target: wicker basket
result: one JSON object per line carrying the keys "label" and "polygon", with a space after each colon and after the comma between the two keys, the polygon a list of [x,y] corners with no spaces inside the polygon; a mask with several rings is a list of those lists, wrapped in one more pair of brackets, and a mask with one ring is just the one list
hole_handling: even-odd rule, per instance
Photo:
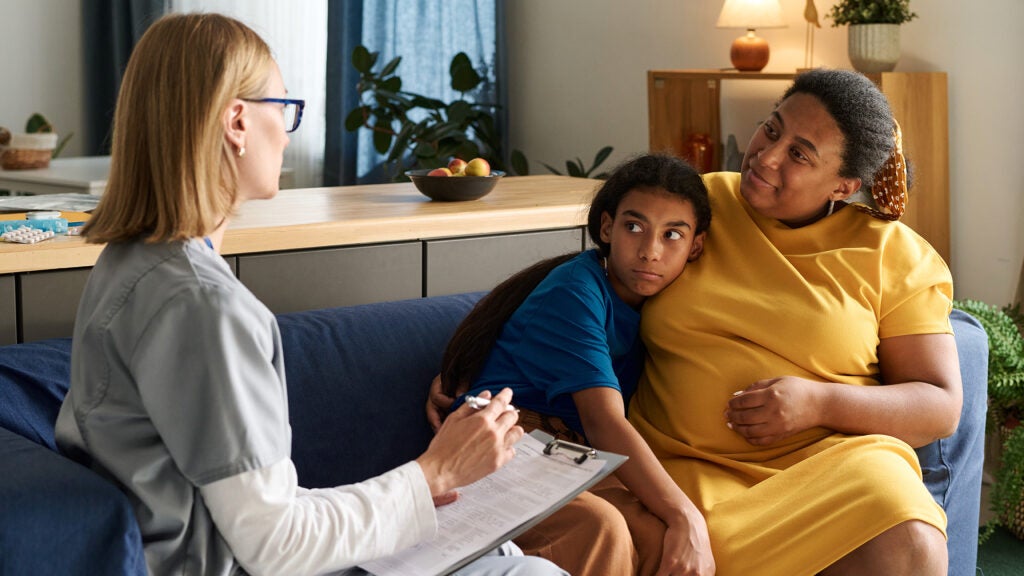
{"label": "wicker basket", "polygon": [[38,134],[12,134],[8,146],[0,147],[0,166],[5,170],[18,170],[47,168],[58,140],[58,135],[51,133],[40,133]]}
{"label": "wicker basket", "polygon": [[52,150],[38,150],[9,148],[3,151],[3,155],[0,158],[0,165],[5,170],[13,170],[36,169],[48,167],[52,154]]}

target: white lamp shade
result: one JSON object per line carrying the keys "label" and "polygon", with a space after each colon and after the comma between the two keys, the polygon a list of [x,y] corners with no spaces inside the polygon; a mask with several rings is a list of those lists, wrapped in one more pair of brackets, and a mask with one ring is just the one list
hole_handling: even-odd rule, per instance
{"label": "white lamp shade", "polygon": [[734,28],[757,29],[786,27],[783,17],[779,0],[725,0],[724,5],[718,19],[716,27],[721,28]]}

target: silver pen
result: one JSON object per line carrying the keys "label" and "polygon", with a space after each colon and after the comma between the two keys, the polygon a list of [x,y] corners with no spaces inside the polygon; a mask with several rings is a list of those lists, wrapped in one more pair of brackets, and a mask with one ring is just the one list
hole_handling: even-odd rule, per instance
{"label": "silver pen", "polygon": [[[490,399],[470,395],[465,398],[465,403],[475,409],[482,409],[490,404]],[[509,404],[505,406],[505,411],[519,411],[513,405]]]}

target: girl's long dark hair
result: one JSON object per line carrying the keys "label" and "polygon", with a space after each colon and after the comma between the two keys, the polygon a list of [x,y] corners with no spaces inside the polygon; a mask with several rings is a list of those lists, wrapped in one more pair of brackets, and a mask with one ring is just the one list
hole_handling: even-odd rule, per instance
{"label": "girl's long dark hair", "polygon": [[[536,287],[553,269],[579,255],[575,252],[544,260],[517,273],[500,284],[478,302],[456,330],[444,353],[441,370],[442,389],[448,396],[455,396],[464,392],[479,375],[505,323]],[[709,229],[711,218],[710,206],[706,188],[699,173],[680,158],[664,154],[642,154],[624,162],[616,168],[595,194],[589,210],[587,228],[589,237],[602,256],[609,257],[610,245],[600,238],[601,215],[607,213],[614,216],[622,199],[636,188],[660,189],[690,202],[697,217],[696,235]]]}
{"label": "girl's long dark hair", "polygon": [[479,301],[460,324],[451,338],[443,356],[441,369],[442,389],[449,397],[461,394],[480,373],[492,347],[498,338],[504,325],[535,288],[553,269],[577,256],[578,251],[546,259],[518,272],[501,283]]}

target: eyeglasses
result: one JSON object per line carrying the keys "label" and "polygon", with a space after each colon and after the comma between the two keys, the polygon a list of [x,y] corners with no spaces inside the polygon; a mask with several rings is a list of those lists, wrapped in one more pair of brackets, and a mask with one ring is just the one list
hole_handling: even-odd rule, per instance
{"label": "eyeglasses", "polygon": [[305,101],[300,99],[289,99],[271,98],[249,99],[243,98],[244,101],[256,103],[269,103],[284,104],[283,110],[284,124],[288,133],[294,132],[299,127],[302,117]]}

